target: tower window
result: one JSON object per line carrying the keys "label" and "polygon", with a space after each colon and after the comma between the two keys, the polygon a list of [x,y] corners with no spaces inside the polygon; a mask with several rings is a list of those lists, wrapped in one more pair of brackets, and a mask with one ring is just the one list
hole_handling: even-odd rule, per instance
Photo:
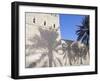
{"label": "tower window", "polygon": [[35,17],[33,20],[33,23],[35,23]]}
{"label": "tower window", "polygon": [[44,27],[46,25],[46,21],[44,21]]}
{"label": "tower window", "polygon": [[55,28],[55,24],[53,24],[54,29]]}

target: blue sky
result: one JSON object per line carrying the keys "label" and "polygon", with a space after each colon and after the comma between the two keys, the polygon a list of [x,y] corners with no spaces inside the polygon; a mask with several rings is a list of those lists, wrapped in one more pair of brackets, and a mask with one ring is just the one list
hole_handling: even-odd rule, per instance
{"label": "blue sky", "polygon": [[61,38],[63,39],[72,40],[76,40],[77,39],[77,35],[75,33],[76,29],[77,31],[77,26],[75,25],[81,25],[81,22],[84,17],[83,15],[79,15],[65,14],[59,14],[60,16],[60,24]]}

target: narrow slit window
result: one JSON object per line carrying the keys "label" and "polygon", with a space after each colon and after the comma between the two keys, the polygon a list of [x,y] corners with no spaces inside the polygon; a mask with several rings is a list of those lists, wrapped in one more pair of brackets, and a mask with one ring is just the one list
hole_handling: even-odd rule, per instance
{"label": "narrow slit window", "polygon": [[54,29],[55,28],[55,24],[53,24]]}
{"label": "narrow slit window", "polygon": [[33,20],[33,23],[35,23],[35,17]]}
{"label": "narrow slit window", "polygon": [[46,26],[46,21],[44,21],[44,26]]}

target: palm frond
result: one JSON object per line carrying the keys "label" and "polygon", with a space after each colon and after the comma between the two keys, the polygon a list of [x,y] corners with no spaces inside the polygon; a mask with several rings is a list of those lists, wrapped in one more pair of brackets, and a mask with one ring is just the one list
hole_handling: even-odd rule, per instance
{"label": "palm frond", "polygon": [[77,25],[78,27],[78,29],[76,31],[77,37],[78,35],[77,40],[80,41],[88,46],[89,38],[89,16],[85,16],[82,20],[82,21],[81,25]]}

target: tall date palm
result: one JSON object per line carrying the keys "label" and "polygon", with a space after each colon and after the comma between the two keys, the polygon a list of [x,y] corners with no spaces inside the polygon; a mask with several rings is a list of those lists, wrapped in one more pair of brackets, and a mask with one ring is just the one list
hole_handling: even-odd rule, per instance
{"label": "tall date palm", "polygon": [[88,47],[89,47],[89,16],[85,16],[82,21],[81,25],[78,25],[78,30],[76,32],[77,36],[78,34],[77,40],[82,42],[83,43]]}
{"label": "tall date palm", "polygon": [[[83,57],[86,58],[86,56],[89,51],[88,52],[89,48],[89,16],[85,16],[82,21],[80,26],[79,24],[78,27],[78,31],[77,29],[76,33],[78,37],[77,36],[77,41],[79,41],[84,44],[86,45],[86,50],[87,48],[86,52],[86,54],[83,48],[80,50],[80,51],[81,65],[83,63],[82,60]],[[81,52],[84,51],[84,53]]]}
{"label": "tall date palm", "polygon": [[[61,45],[61,40],[59,39],[58,41],[57,39],[59,35],[57,31],[59,28],[54,29],[54,27],[52,30],[52,27],[44,29],[42,28],[44,27],[39,27],[38,29],[40,33],[40,36],[36,35],[32,38],[30,38],[30,41],[34,43],[30,46],[29,45],[30,48],[28,49],[32,49],[36,48],[37,49],[41,49],[42,48],[47,49],[47,51],[43,51],[43,53],[41,53],[41,55],[37,61],[36,59],[36,62],[30,64],[29,67],[36,67],[36,64],[40,62],[47,56],[48,56],[49,64],[48,66],[51,67],[54,65],[54,66],[58,65],[55,63],[54,55],[53,52],[59,53],[58,52],[61,48],[62,50]],[[59,58],[56,58],[59,62],[60,65],[62,65],[62,64]],[[46,66],[45,67],[47,66],[45,62],[41,64],[43,64],[44,65],[40,67],[42,67]],[[37,54],[32,51],[32,53],[30,54]]]}

